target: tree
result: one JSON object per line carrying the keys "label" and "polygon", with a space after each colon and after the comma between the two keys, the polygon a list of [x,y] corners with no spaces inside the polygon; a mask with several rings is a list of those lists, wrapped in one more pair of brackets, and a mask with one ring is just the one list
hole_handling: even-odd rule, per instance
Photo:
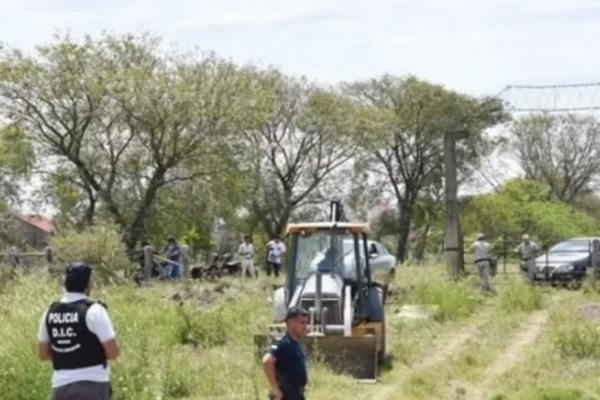
{"label": "tree", "polygon": [[505,237],[512,238],[516,241],[523,233],[528,233],[542,244],[551,244],[558,240],[576,236],[593,235],[598,222],[596,218],[584,212],[575,210],[568,204],[549,198],[550,187],[543,183],[524,179],[513,179],[505,183],[497,193],[476,196],[464,202],[463,211],[465,230],[469,235],[473,235],[477,232],[485,232],[488,237],[492,238]]}
{"label": "tree", "polygon": [[100,210],[121,228],[128,249],[132,249],[137,241],[145,235],[145,223],[151,215],[158,193],[176,182],[188,181],[214,173],[219,164],[213,161],[228,150],[228,140],[235,131],[244,128],[243,118],[248,114],[242,109],[250,100],[250,82],[232,64],[210,56],[198,61],[176,53],[159,52],[159,40],[145,36],[108,36],[96,40],[88,37],[79,43],[68,37],[60,38],[53,45],[38,47],[36,56],[26,56],[17,51],[5,52],[0,59],[0,107],[27,134],[34,145],[42,162],[40,168],[52,175],[58,175],[60,182],[68,182],[71,190],[79,190],[78,202],[87,199],[86,221],[91,223]]}
{"label": "tree", "polygon": [[245,131],[245,173],[250,176],[251,209],[258,217],[269,235],[280,235],[294,212],[314,201],[320,201],[336,193],[322,193],[327,178],[350,159],[355,151],[351,140],[343,140],[351,135],[355,126],[352,121],[353,103],[337,94],[317,87],[304,80],[287,78],[275,70],[255,74],[256,84],[262,88],[262,96],[269,105],[269,111],[256,127]]}
{"label": "tree", "polygon": [[542,181],[550,187],[550,196],[555,199],[572,204],[576,197],[592,188],[594,181],[600,173],[600,124],[593,116],[569,115],[534,115],[525,117],[515,122],[512,127],[513,141],[513,146],[527,178]]}
{"label": "tree", "polygon": [[449,91],[440,86],[421,81],[413,77],[403,78],[385,75],[380,78],[347,86],[347,92],[363,105],[362,127],[364,133],[359,139],[362,148],[372,156],[372,161],[380,173],[388,178],[397,201],[399,217],[397,229],[398,245],[396,254],[399,261],[404,261],[407,256],[409,232],[416,202],[422,190],[431,185],[439,184],[443,178],[443,139],[446,132],[455,136],[457,143],[457,156],[459,172],[476,163],[487,149],[483,131],[504,118],[500,102],[493,98],[474,98]]}
{"label": "tree", "polygon": [[33,150],[31,144],[27,139],[23,132],[14,125],[8,125],[0,128],[0,198],[5,200],[9,199],[14,200],[18,197],[19,189],[19,179],[28,176],[33,166],[34,158]]}

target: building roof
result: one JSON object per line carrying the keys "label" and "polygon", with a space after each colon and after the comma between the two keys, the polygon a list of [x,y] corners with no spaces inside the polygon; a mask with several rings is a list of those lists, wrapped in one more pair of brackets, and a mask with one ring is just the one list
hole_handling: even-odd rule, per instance
{"label": "building roof", "polygon": [[18,214],[17,218],[26,223],[33,226],[42,231],[46,233],[51,234],[56,232],[57,228],[53,221],[41,215],[37,214]]}

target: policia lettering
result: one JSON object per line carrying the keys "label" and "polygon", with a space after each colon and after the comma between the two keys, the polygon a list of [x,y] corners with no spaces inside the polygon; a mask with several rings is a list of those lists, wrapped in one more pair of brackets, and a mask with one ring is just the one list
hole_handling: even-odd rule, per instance
{"label": "policia lettering", "polygon": [[50,341],[54,370],[75,369],[101,365],[106,366],[106,357],[102,345],[95,334],[88,329],[86,321],[87,310],[95,303],[87,299],[69,303],[53,303],[50,307],[47,314],[46,325]]}
{"label": "policia lettering", "polygon": [[[49,313],[48,318],[49,323],[56,324],[59,326],[52,328],[50,336],[52,338],[56,338],[60,339],[65,338],[76,338],[77,335],[71,325],[79,322],[78,313]],[[69,344],[72,342],[69,340],[58,340],[58,344]],[[67,324],[70,326],[62,326]]]}

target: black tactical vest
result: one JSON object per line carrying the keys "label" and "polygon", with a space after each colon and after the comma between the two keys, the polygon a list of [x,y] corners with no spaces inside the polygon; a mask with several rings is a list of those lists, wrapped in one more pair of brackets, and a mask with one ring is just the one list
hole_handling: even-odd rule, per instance
{"label": "black tactical vest", "polygon": [[54,370],[65,370],[82,368],[100,365],[106,366],[106,357],[103,347],[96,335],[89,330],[86,323],[86,315],[89,307],[95,303],[87,298],[69,303],[53,303],[49,308],[46,318],[46,326],[50,341],[51,351]]}

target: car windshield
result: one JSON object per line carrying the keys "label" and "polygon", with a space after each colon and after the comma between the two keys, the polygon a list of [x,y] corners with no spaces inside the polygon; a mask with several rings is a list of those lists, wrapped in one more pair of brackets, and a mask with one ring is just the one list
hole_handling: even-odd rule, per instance
{"label": "car windshield", "polygon": [[585,240],[573,240],[561,242],[557,244],[550,249],[550,252],[589,252],[589,241]]}
{"label": "car windshield", "polygon": [[348,264],[347,256],[354,254],[354,239],[352,234],[349,234],[344,231],[333,233],[330,231],[317,231],[313,233],[300,234],[298,241],[296,258],[296,278],[302,280],[306,279],[317,268],[323,272],[332,272],[336,271],[345,274],[348,265],[344,265],[344,261]]}

